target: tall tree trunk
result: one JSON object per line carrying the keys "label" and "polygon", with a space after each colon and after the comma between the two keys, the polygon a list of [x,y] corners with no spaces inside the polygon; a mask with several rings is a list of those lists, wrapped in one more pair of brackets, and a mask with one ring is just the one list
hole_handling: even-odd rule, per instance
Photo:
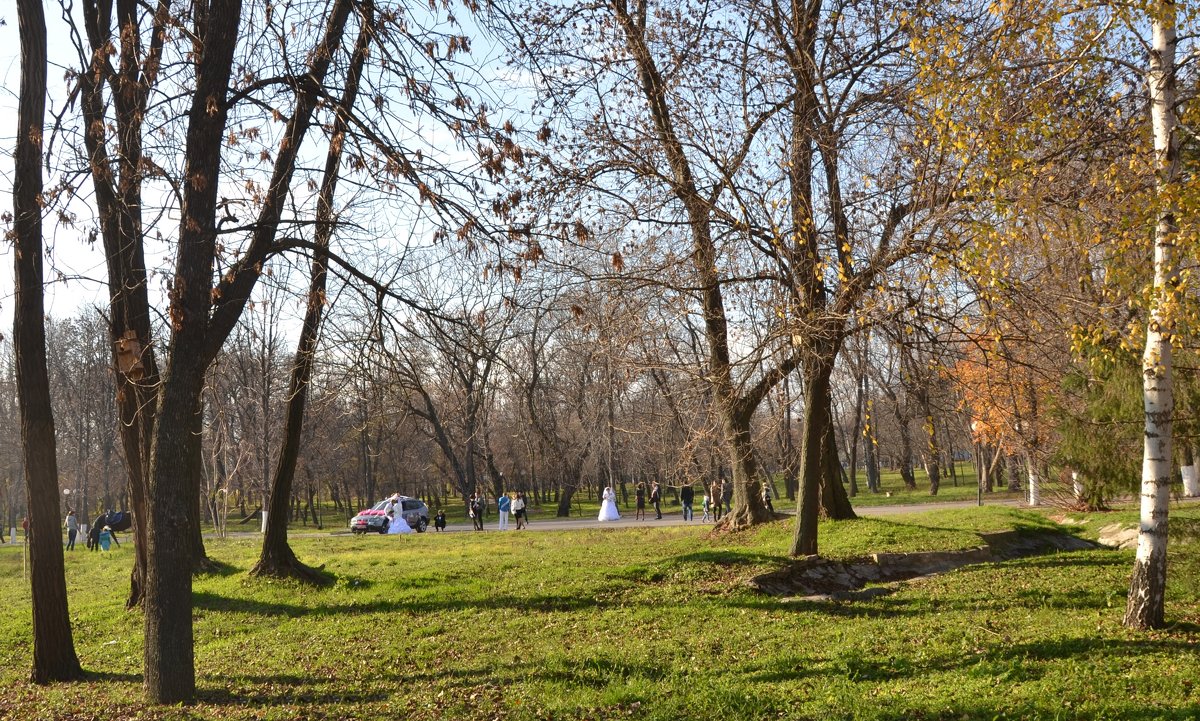
{"label": "tall tree trunk", "polygon": [[210,357],[209,318],[213,300],[212,280],[216,242],[216,213],[222,142],[228,111],[226,98],[241,13],[240,0],[214,0],[199,25],[203,25],[193,102],[188,119],[184,176],[188,179],[184,193],[174,283],[171,291],[170,314],[174,331],[168,350],[168,369],[163,375],[153,444],[150,455],[148,536],[149,540],[144,599],[144,682],[149,700],[156,703],[174,703],[193,699],[195,691],[191,585],[191,542],[187,532],[189,498],[198,495],[191,447],[194,423]]}
{"label": "tall tree trunk", "polygon": [[941,477],[940,466],[941,449],[938,442],[936,426],[928,388],[924,386],[919,393],[919,401],[924,417],[923,429],[926,435],[927,443],[926,451],[927,455],[925,466],[929,483],[929,491],[931,496],[936,496],[939,490]]}
{"label": "tall tree trunk", "polygon": [[[860,438],[862,431],[864,404],[865,397],[864,384],[866,374],[865,369],[860,371],[856,379],[855,390],[855,404],[854,419],[849,444],[848,473],[850,481],[849,494],[851,498],[856,497],[858,493],[857,473],[858,467],[858,453]],[[861,362],[865,367],[865,352]]]}
{"label": "tall tree trunk", "polygon": [[[698,187],[685,147],[674,125],[668,93],[669,84],[662,77],[649,46],[644,23],[632,16],[625,2],[613,2],[612,7],[625,40],[625,46],[634,62],[640,87],[647,103],[658,141],[669,164],[676,196],[687,214],[693,249],[691,261],[697,277],[708,351],[708,381],[727,442],[733,473],[733,511],[722,519],[723,528],[734,529],[772,519],[762,502],[754,474],[749,418],[768,391],[790,373],[800,361],[794,353],[772,369],[746,394],[739,398],[734,381],[726,312],[718,266],[718,255],[710,220],[711,200]],[[800,277],[815,278],[814,274],[800,272]],[[811,254],[810,259],[815,266],[816,256]]]}
{"label": "tall tree trunk", "polygon": [[[316,243],[311,269],[308,302],[291,374],[282,444],[270,494],[270,505],[262,549],[258,562],[250,571],[251,575],[293,577],[309,582],[324,583],[328,578],[298,560],[287,541],[287,502],[291,494],[300,447],[307,397],[323,314],[327,281],[328,251],[334,227],[333,206],[347,124],[347,114],[355,101],[373,26],[370,2],[364,4],[364,13],[348,79],[343,94],[329,147],[322,183],[318,197]],[[339,36],[349,15],[351,3],[347,0],[338,0],[332,12],[329,33],[336,27]]]}
{"label": "tall tree trunk", "polygon": [[[145,583],[148,508],[147,501],[148,468],[160,379],[153,342],[141,219],[141,179],[144,173],[141,135],[149,92],[156,82],[170,3],[160,0],[153,17],[150,51],[143,53],[137,15],[141,6],[134,0],[118,0],[116,8],[121,58],[115,77],[110,67],[112,3],[85,3],[82,7],[91,63],[79,76],[84,132],[106,260],[109,297],[109,325],[120,432],[133,515],[135,559],[126,607],[138,606]],[[110,158],[105,132],[109,125],[103,91],[106,81],[113,89],[112,100],[119,152]],[[121,361],[121,348],[127,349],[135,363]]]}
{"label": "tall tree trunk", "polygon": [[1176,72],[1176,4],[1170,0],[1161,0],[1151,5],[1152,46],[1149,78],[1152,124],[1159,203],[1154,246],[1154,290],[1143,357],[1144,403],[1145,416],[1140,521],[1137,550],[1123,624],[1133,628],[1160,628],[1164,623],[1164,602],[1167,572],[1169,489],[1172,472],[1172,441],[1173,401],[1171,336],[1175,333],[1178,286],[1178,262],[1175,247],[1177,229],[1175,204],[1180,175],[1175,94]]}
{"label": "tall tree trunk", "polygon": [[33,630],[33,660],[30,680],[39,684],[80,678],[84,675],[74,648],[69,615],[60,524],[56,444],[47,371],[43,281],[42,204],[43,179],[41,167],[47,84],[47,32],[42,0],[17,0],[21,54],[21,80],[14,156],[13,195],[14,283],[15,287],[13,340],[17,393],[21,424],[21,440],[30,523],[29,543]]}
{"label": "tall tree trunk", "polygon": [[894,415],[898,428],[898,433],[900,440],[900,473],[906,489],[915,491],[916,485],[915,476],[913,470],[913,460],[911,434],[908,424],[908,419],[897,396],[894,406]]}
{"label": "tall tree trunk", "polygon": [[563,518],[569,518],[573,496],[577,489],[575,483],[563,485],[558,497],[556,513],[556,517]]}
{"label": "tall tree trunk", "polygon": [[818,524],[820,512],[820,490],[828,469],[828,454],[824,451],[827,435],[827,429],[831,428],[832,420],[830,416],[831,400],[830,376],[832,368],[808,365],[805,369],[804,393],[805,399],[804,428],[802,434],[800,470],[800,496],[795,534],[790,551],[791,555],[816,555],[818,551]]}
{"label": "tall tree trunk", "polygon": [[864,451],[868,488],[873,493],[878,493],[881,489],[875,414],[870,387],[870,376],[866,365],[864,352],[864,363],[862,369],[862,385],[865,402],[864,435]]}
{"label": "tall tree trunk", "polygon": [[825,469],[821,484],[821,515],[833,520],[851,520],[857,518],[847,495],[843,480],[843,472],[838,453],[831,413],[829,413],[830,422],[824,432],[823,449],[825,460]]}

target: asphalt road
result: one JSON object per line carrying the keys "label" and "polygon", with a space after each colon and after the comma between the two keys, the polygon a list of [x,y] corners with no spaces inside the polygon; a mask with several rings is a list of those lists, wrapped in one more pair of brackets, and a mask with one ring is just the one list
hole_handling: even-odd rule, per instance
{"label": "asphalt road", "polygon": [[[679,510],[666,513],[661,521],[654,519],[652,512],[648,513],[646,520],[634,520],[632,511],[625,513],[619,521],[599,522],[593,517],[573,517],[568,519],[550,518],[536,519],[527,526],[529,531],[572,530],[598,528],[615,528],[681,526],[689,525],[699,528],[714,525],[700,520],[701,513],[697,512],[696,519],[685,523]],[[975,501],[946,501],[927,503],[856,507],[855,512],[862,516],[886,516],[917,513],[954,508],[966,508],[976,506]],[[323,531],[289,530],[289,537],[339,535],[350,534],[345,527],[335,529],[328,527]],[[450,523],[445,532],[450,533],[473,532],[470,523]],[[494,512],[485,522],[485,532],[497,532],[497,521]],[[227,533],[231,537],[260,536],[259,532],[238,530]],[[989,502],[985,505],[1018,506],[1018,502],[1014,500]],[[508,531],[515,531],[515,521],[510,519]],[[780,511],[794,516],[794,509]],[[429,533],[435,533],[431,527]]]}
{"label": "asphalt road", "polygon": [[[698,528],[711,526],[712,522],[699,521],[700,514],[691,522],[684,522],[680,511],[675,510],[665,514],[663,519],[655,520],[651,512],[646,520],[633,520],[633,512],[628,512],[618,521],[600,523],[593,517],[563,519],[547,518],[534,520],[527,528],[531,531],[570,530],[601,528],[618,528],[692,525]],[[855,512],[861,516],[875,517],[911,514],[947,509],[975,507],[976,501],[949,501],[878,506],[855,506]],[[344,527],[338,528],[327,527],[324,531],[289,530],[289,537],[348,535],[350,531]],[[471,524],[464,522],[450,524],[445,532],[454,533],[472,532]],[[1022,505],[1016,500],[999,500],[986,502],[985,505],[1016,507]],[[497,518],[493,513],[485,522],[485,532],[497,532]],[[238,530],[227,533],[231,537],[261,536],[260,532]],[[1200,498],[1173,499],[1172,504],[1200,505]],[[515,531],[515,521],[510,520],[509,531]],[[789,515],[794,515],[794,508],[781,511]],[[434,533],[432,528],[427,532]]]}

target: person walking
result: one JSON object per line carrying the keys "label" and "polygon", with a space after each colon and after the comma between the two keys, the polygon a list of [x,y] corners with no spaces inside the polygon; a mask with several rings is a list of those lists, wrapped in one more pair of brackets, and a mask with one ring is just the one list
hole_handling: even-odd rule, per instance
{"label": "person walking", "polygon": [[478,531],[483,530],[483,523],[482,500],[478,493],[473,493],[470,498],[468,504],[468,509],[469,515],[472,520],[473,530]]}
{"label": "person walking", "polygon": [[772,501],[773,497],[773,490],[769,481],[765,479],[762,484],[761,498],[768,511],[773,514],[775,512]]}
{"label": "person walking", "polygon": [[499,519],[498,526],[498,530],[503,531],[508,530],[509,513],[511,505],[511,501],[506,492],[502,492],[497,501],[497,506]]}
{"label": "person walking", "polygon": [[528,526],[527,518],[526,503],[522,492],[517,492],[515,498],[512,503],[511,509],[516,519],[516,529],[519,530]]}
{"label": "person walking", "polygon": [[638,483],[638,484],[635,490],[635,520],[645,520],[645,490],[644,483]]}
{"label": "person walking", "polygon": [[710,515],[711,499],[710,492],[706,486],[703,496],[702,505],[703,514],[702,517],[702,522],[706,522],[710,520]]}
{"label": "person walking", "polygon": [[689,521],[693,520],[694,516],[693,506],[694,502],[694,490],[691,483],[686,483],[680,491],[680,499],[682,507],[684,520]]}
{"label": "person walking", "polygon": [[722,504],[726,515],[732,511],[732,504],[733,488],[732,483],[726,479],[722,478],[721,483]]}
{"label": "person walking", "polygon": [[650,501],[656,513],[656,520],[662,520],[661,505],[661,493],[659,485],[656,480],[652,485],[650,495]]}
{"label": "person walking", "polygon": [[68,513],[66,517],[65,524],[68,536],[67,550],[74,550],[77,535],[79,528],[77,518],[73,509],[68,509]]}
{"label": "person walking", "polygon": [[720,481],[714,481],[711,487],[710,492],[712,501],[713,513],[713,518],[714,522],[719,522],[721,518],[723,509],[722,500],[722,491]]}

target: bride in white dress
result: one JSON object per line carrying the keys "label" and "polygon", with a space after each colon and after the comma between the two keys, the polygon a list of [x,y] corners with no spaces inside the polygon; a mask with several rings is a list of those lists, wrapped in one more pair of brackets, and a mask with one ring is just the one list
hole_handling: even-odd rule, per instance
{"label": "bride in white dress", "polygon": [[415,532],[404,518],[401,507],[397,500],[393,499],[392,503],[387,512],[390,522],[387,534],[409,534]]}
{"label": "bride in white dress", "polygon": [[616,496],[611,487],[606,487],[603,493],[602,499],[602,503],[598,518],[598,521],[615,521],[621,519],[615,502]]}

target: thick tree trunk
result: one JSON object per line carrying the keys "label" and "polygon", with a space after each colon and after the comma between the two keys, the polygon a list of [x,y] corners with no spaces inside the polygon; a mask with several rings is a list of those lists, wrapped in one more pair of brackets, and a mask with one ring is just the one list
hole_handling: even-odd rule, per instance
{"label": "thick tree trunk", "polygon": [[212,351],[208,320],[213,301],[212,277],[216,244],[216,209],[222,142],[228,110],[225,100],[241,14],[240,0],[214,0],[204,18],[194,97],[188,121],[184,175],[188,180],[184,192],[176,270],[170,297],[170,315],[174,332],[168,351],[168,370],[164,373],[150,458],[148,535],[149,539],[144,600],[144,682],[149,699],[156,703],[174,703],[193,699],[195,691],[191,598],[192,540],[188,534],[189,498],[198,497],[192,451],[194,420]]}
{"label": "thick tree trunk", "polygon": [[727,411],[725,417],[727,442],[730,450],[730,461],[733,489],[732,509],[727,509],[719,524],[721,528],[734,530],[773,520],[773,516],[761,500],[761,484],[759,480],[751,436],[749,416]]}
{"label": "thick tree trunk", "polygon": [[558,497],[556,517],[563,518],[568,518],[570,515],[572,499],[576,489],[575,484],[563,485]]}
{"label": "thick tree trunk", "polygon": [[824,436],[823,452],[825,457],[825,470],[821,484],[821,515],[832,520],[851,520],[857,518],[847,494],[843,480],[843,472],[838,453],[831,413],[829,413],[830,422],[825,431]]}
{"label": "thick tree trunk", "polygon": [[824,448],[832,421],[830,414],[831,402],[830,374],[833,368],[817,366],[805,369],[805,399],[804,428],[802,434],[800,470],[800,497],[795,534],[790,552],[793,556],[818,554],[818,524],[820,513],[820,490],[828,471],[828,455]]}
{"label": "thick tree trunk", "polygon": [[1155,231],[1153,296],[1142,363],[1144,387],[1144,449],[1142,475],[1140,520],[1137,550],[1123,624],[1133,628],[1160,628],[1164,623],[1164,601],[1166,588],[1169,496],[1172,467],[1173,398],[1171,336],[1175,333],[1178,284],[1175,202],[1180,175],[1175,101],[1176,5],[1171,0],[1161,0],[1151,6],[1152,47],[1149,78],[1153,135],[1160,207]]}
{"label": "thick tree trunk", "polygon": [[32,681],[39,684],[81,678],[83,674],[73,643],[65,579],[59,503],[56,444],[47,371],[43,280],[42,205],[42,156],[47,74],[47,29],[41,0],[19,0],[17,8],[21,51],[21,79],[13,172],[14,310],[13,344],[23,460],[30,524],[28,539],[32,601],[33,639]]}

